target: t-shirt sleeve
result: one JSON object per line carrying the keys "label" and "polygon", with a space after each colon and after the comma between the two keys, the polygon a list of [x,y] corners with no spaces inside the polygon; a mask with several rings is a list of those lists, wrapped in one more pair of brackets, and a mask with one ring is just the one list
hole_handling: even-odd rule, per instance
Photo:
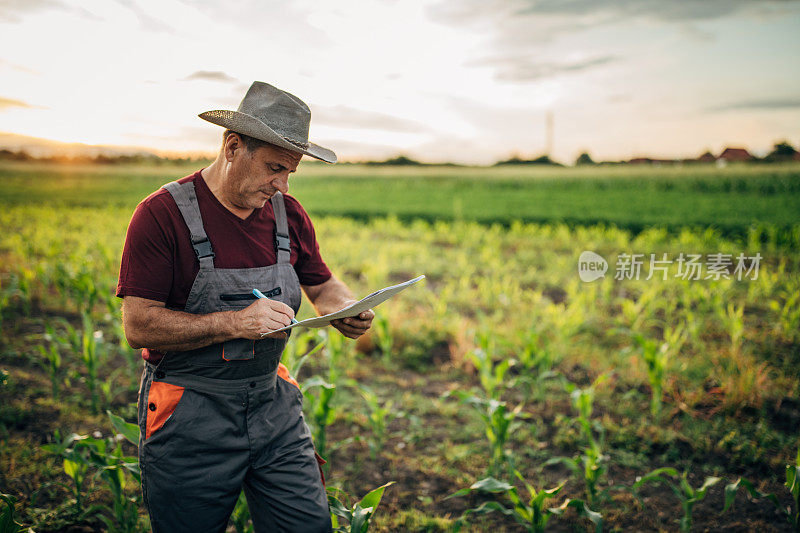
{"label": "t-shirt sleeve", "polygon": [[138,205],[129,224],[121,260],[120,273],[116,294],[118,297],[133,296],[164,302],[168,300],[173,280],[173,244],[164,229],[165,218],[159,219],[153,212],[153,202],[145,200]]}
{"label": "t-shirt sleeve", "polygon": [[332,274],[321,256],[319,246],[317,241],[314,227],[307,213],[296,199],[290,197],[290,201],[297,212],[299,222],[298,227],[298,240],[299,244],[298,257],[294,267],[301,285],[318,285],[330,279]]}

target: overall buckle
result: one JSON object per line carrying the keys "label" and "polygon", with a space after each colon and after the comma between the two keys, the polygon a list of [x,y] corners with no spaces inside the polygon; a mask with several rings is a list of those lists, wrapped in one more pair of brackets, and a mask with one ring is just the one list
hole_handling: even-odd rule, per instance
{"label": "overall buckle", "polygon": [[215,257],[215,254],[213,253],[211,243],[207,237],[200,242],[193,243],[193,247],[196,254],[199,259],[207,257]]}

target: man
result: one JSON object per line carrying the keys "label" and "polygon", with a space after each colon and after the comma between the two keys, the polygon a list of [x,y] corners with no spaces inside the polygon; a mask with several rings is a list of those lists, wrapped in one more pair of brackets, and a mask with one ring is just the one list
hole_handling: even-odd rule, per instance
{"label": "man", "polygon": [[[320,255],[313,226],[299,202],[287,194],[289,174],[295,171],[303,154],[334,164],[335,153],[307,141],[311,111],[300,99],[263,82],[254,82],[236,111],[208,111],[199,117],[226,128],[220,153],[211,165],[150,195],[138,205],[129,226],[123,253],[117,296],[122,297],[125,334],[132,348],[141,348],[146,362],[139,393],[140,461],[144,499],[154,532],[224,531],[240,491],[244,489],[256,531],[329,531],[331,526],[319,459],[301,413],[302,393],[279,359],[288,337],[285,333],[261,335],[290,324],[301,303],[301,288],[320,315],[333,312],[355,301],[346,285],[331,274]],[[374,313],[370,310],[331,324],[347,337],[356,338],[369,329]],[[252,289],[258,289],[268,298],[256,299]]]}

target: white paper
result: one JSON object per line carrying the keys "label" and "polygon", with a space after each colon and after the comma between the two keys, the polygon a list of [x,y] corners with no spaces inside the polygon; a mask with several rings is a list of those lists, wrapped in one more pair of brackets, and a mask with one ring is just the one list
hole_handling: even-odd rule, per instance
{"label": "white paper", "polygon": [[336,319],[356,316],[362,312],[375,307],[412,285],[426,277],[422,275],[408,281],[381,289],[372,293],[359,301],[337,311],[326,315],[310,318],[282,328],[264,333],[261,336],[263,337],[272,333],[280,332],[300,326],[312,328],[318,328],[328,326],[331,321]]}

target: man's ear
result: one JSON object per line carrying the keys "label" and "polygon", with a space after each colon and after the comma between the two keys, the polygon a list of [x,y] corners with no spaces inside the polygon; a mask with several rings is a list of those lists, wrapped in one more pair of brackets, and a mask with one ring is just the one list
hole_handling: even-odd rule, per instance
{"label": "man's ear", "polygon": [[241,137],[238,133],[232,132],[234,133],[229,134],[225,140],[223,147],[225,157],[228,162],[232,161],[237,150],[244,150],[245,146]]}

